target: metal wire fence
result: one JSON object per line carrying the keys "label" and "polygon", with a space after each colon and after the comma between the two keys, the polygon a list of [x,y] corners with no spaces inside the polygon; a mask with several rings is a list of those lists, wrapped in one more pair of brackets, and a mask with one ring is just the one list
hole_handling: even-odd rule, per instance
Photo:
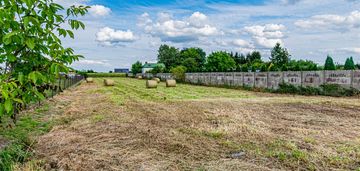
{"label": "metal wire fence", "polygon": [[52,97],[61,92],[62,92],[67,89],[73,86],[78,84],[79,83],[83,80],[84,80],[84,76],[76,74],[67,74],[69,75],[64,75],[56,81],[52,87],[47,91],[46,96],[48,98]]}

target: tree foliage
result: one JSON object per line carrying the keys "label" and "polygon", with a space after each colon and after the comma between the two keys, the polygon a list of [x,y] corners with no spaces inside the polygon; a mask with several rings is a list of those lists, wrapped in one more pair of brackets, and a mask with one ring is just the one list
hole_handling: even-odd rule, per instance
{"label": "tree foliage", "polygon": [[252,52],[247,54],[246,56],[246,60],[248,63],[252,63],[261,61],[262,62],[261,56],[260,52],[256,51],[254,51]]}
{"label": "tree foliage", "polygon": [[[28,103],[44,99],[45,91],[50,88],[55,88],[51,85],[59,76],[59,72],[67,72],[70,64],[82,57],[81,55],[75,55],[73,49],[63,47],[59,37],[67,37],[74,38],[74,34],[71,30],[85,29],[85,25],[81,22],[74,19],[78,16],[86,15],[88,6],[72,6],[66,10],[60,5],[55,3],[51,0],[0,0],[0,64],[4,66],[0,75],[0,117],[11,116],[14,120],[16,117],[16,113]],[[66,24],[70,25],[70,29],[66,29]]]}
{"label": "tree foliage", "polygon": [[192,47],[194,48],[188,48],[184,49],[180,52],[181,64],[182,65],[186,67],[188,72],[193,72],[202,71],[203,68],[206,61],[206,53],[200,48],[196,48]]}
{"label": "tree foliage", "polygon": [[286,48],[282,48],[280,44],[281,43],[277,43],[273,49],[272,48],[271,54],[270,61],[275,65],[281,68],[282,66],[287,64],[290,60],[291,55],[289,53]]}
{"label": "tree foliage", "polygon": [[163,45],[161,45],[158,51],[158,63],[163,63],[167,69],[174,67],[181,64],[181,59],[180,61],[179,54],[180,54],[179,49],[175,48],[176,47],[169,46],[165,44]]}
{"label": "tree foliage", "polygon": [[135,74],[134,75],[138,73],[141,73],[142,71],[142,63],[139,61],[138,61],[133,64],[132,65],[131,69],[131,73]]}
{"label": "tree foliage", "polygon": [[165,67],[162,65],[156,65],[151,71],[150,69],[150,73],[153,73],[151,74],[156,75],[158,73],[163,73],[165,71]]}
{"label": "tree foliage", "polygon": [[336,70],[336,67],[331,56],[328,55],[325,62],[324,69],[325,70]]}
{"label": "tree foliage", "polygon": [[207,59],[206,68],[209,71],[231,71],[235,69],[236,68],[236,64],[234,60],[230,55],[229,53],[221,51],[217,52],[214,52],[209,55]]}
{"label": "tree foliage", "polygon": [[181,82],[185,81],[185,73],[187,72],[187,68],[183,66],[179,65],[180,66],[177,66],[171,69],[170,72],[174,76],[176,80]]}
{"label": "tree foliage", "polygon": [[352,70],[356,69],[355,63],[354,62],[353,57],[349,57],[351,58],[347,58],[345,63],[344,68],[346,70]]}

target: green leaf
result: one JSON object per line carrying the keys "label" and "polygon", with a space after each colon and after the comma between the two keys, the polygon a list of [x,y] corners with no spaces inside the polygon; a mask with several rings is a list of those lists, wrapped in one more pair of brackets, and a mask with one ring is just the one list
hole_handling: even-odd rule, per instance
{"label": "green leaf", "polygon": [[9,97],[9,95],[7,91],[3,89],[1,92],[3,97],[6,99],[10,98]]}
{"label": "green leaf", "polygon": [[15,98],[14,97],[13,101],[23,104],[24,103],[21,99]]}
{"label": "green leaf", "polygon": [[34,49],[35,45],[34,40],[32,39],[27,39],[25,43],[26,43],[26,44],[30,49]]}
{"label": "green leaf", "polygon": [[37,91],[35,91],[36,96],[41,100],[44,100],[45,99],[44,95]]}
{"label": "green leaf", "polygon": [[24,82],[24,75],[21,71],[18,76],[18,79],[21,84],[25,83]]}
{"label": "green leaf", "polygon": [[3,114],[4,115],[5,112],[4,105],[0,103],[0,118]]}
{"label": "green leaf", "polygon": [[13,108],[12,101],[10,99],[6,99],[8,100],[5,100],[4,106],[5,110],[7,113],[11,112]]}
{"label": "green leaf", "polygon": [[36,70],[35,72],[31,72],[28,76],[29,79],[33,81],[33,83],[36,83],[38,78],[37,77]]}
{"label": "green leaf", "polygon": [[11,62],[15,62],[17,59],[13,54],[9,54],[8,57],[8,61]]}
{"label": "green leaf", "polygon": [[74,38],[74,34],[71,30],[67,30],[68,35],[72,38]]}

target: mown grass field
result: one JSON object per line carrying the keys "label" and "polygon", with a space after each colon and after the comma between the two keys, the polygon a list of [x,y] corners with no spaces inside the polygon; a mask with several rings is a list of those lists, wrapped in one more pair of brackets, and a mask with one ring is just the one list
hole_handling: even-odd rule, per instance
{"label": "mown grass field", "polygon": [[161,83],[157,89],[145,89],[145,80],[122,78],[113,78],[117,85],[113,87],[103,87],[102,78],[96,78],[95,83],[89,84],[85,83],[58,96],[44,104],[46,108],[31,117],[38,121],[46,122],[51,126],[48,133],[31,136],[35,140],[33,160],[22,168],[33,168],[35,163],[45,170],[135,170],[360,170],[360,100],[356,98],[311,97],[250,92],[249,91],[178,84],[177,88],[166,88],[165,83]]}

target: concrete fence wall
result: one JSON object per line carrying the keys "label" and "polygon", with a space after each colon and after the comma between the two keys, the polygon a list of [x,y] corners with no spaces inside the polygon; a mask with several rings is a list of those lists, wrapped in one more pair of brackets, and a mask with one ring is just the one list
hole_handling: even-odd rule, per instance
{"label": "concrete fence wall", "polygon": [[337,84],[348,88],[352,87],[360,90],[360,70],[343,70],[339,71],[297,71],[275,72],[261,72],[257,73],[253,72],[228,72],[194,73],[186,73],[186,77],[185,81],[192,84],[211,85],[215,85],[242,86],[274,89],[278,89],[280,83],[285,83],[297,86],[301,86],[318,87],[323,84]]}

